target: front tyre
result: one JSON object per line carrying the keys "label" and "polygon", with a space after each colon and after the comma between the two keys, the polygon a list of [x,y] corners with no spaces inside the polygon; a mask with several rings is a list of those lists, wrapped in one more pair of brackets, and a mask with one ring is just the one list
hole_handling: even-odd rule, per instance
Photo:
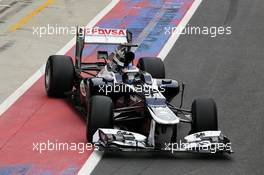
{"label": "front tyre", "polygon": [[89,103],[87,113],[86,133],[87,141],[90,143],[92,143],[92,139],[95,132],[100,128],[113,128],[113,103],[111,98],[106,96],[94,95],[96,96],[92,96]]}
{"label": "front tyre", "polygon": [[215,101],[212,99],[197,99],[193,101],[192,106],[191,113],[192,111],[192,128],[191,132],[193,133],[198,132],[213,130],[214,131],[218,130],[217,108]]}
{"label": "front tyre", "polygon": [[65,92],[71,91],[73,87],[74,75],[74,65],[71,57],[63,55],[53,55],[48,58],[48,60],[46,65],[45,74],[45,88],[48,96],[53,97],[63,97],[65,94]]}

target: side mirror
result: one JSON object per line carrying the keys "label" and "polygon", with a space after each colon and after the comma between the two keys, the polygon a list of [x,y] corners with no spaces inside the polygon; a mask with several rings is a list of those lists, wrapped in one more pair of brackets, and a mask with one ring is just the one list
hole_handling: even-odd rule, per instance
{"label": "side mirror", "polygon": [[108,58],[108,52],[106,51],[97,51],[97,59],[102,59],[107,60]]}

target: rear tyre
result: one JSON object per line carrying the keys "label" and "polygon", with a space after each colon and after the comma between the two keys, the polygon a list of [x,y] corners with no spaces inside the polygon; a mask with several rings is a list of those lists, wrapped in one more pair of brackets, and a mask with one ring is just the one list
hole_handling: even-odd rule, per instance
{"label": "rear tyre", "polygon": [[192,133],[204,131],[214,130],[218,130],[218,126],[217,111],[216,103],[211,99],[197,99],[193,101],[192,106],[191,113],[192,111]]}
{"label": "rear tyre", "polygon": [[94,134],[97,130],[99,128],[113,128],[113,103],[111,98],[106,96],[94,95],[96,96],[91,97],[88,108],[87,113],[86,133],[87,141],[90,143],[92,143],[92,139]]}
{"label": "rear tyre", "polygon": [[143,57],[139,59],[137,66],[140,70],[145,71],[151,74],[153,78],[161,79],[165,78],[165,69],[163,61],[159,58],[153,57]]}
{"label": "rear tyre", "polygon": [[62,55],[53,55],[48,58],[48,60],[46,65],[45,74],[45,88],[48,96],[53,97],[63,97],[65,94],[65,92],[71,91],[73,87],[74,75],[74,65],[71,57]]}

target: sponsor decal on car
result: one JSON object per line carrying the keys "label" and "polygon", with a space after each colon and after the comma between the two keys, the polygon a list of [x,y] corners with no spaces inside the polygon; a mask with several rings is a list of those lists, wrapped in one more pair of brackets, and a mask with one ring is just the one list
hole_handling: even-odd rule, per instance
{"label": "sponsor decal on car", "polygon": [[85,32],[87,36],[88,35],[101,35],[116,36],[126,36],[126,30],[124,29],[119,29],[103,28],[86,28]]}

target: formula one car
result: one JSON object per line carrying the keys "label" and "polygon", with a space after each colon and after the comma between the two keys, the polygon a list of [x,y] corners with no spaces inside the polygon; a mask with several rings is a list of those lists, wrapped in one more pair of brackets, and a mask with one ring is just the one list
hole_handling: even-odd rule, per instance
{"label": "formula one car", "polygon": [[[132,33],[124,29],[107,29],[99,28],[85,29],[77,28],[75,59],[64,55],[53,55],[49,57],[46,65],[45,76],[45,86],[48,97],[68,97],[77,109],[84,115],[87,120],[87,141],[96,144],[101,150],[111,150],[132,151],[136,150],[149,151],[159,150],[166,151],[183,151],[212,153],[212,147],[215,152],[228,153],[232,153],[230,140],[218,130],[217,111],[215,102],[211,99],[198,99],[194,100],[190,110],[183,109],[182,105],[184,89],[184,85],[175,80],[165,78],[165,68],[163,62],[160,58],[150,57],[144,57],[136,60],[134,52],[131,50],[138,45],[132,43]],[[107,44],[111,47],[116,46],[114,51],[110,54],[106,51],[97,51],[97,61],[92,63],[83,60],[82,55],[85,44]],[[177,141],[177,127],[180,122],[188,123],[192,126],[190,131],[181,147],[175,147]],[[178,108],[171,104],[171,100],[178,95],[181,97],[181,103]]]}

